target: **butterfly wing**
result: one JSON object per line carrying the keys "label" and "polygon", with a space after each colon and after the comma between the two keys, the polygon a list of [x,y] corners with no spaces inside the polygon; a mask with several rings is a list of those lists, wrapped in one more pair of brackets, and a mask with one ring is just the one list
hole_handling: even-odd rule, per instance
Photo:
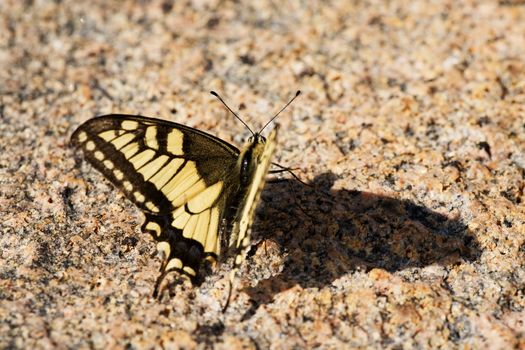
{"label": "butterfly wing", "polygon": [[133,202],[144,211],[146,218],[141,230],[151,234],[158,243],[158,249],[164,252],[165,259],[161,267],[161,275],[157,281],[155,294],[164,276],[170,271],[177,270],[195,279],[202,261],[208,257],[217,259],[221,250],[220,228],[229,199],[238,189],[236,169],[239,149],[207,133],[179,124],[146,117],[125,115],[108,115],[89,120],[78,128],[72,136],[72,143],[82,149],[87,159]]}

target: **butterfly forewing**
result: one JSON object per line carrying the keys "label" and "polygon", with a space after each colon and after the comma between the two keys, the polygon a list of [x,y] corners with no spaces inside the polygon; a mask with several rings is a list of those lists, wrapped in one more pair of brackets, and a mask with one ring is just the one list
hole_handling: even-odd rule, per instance
{"label": "butterfly forewing", "polygon": [[[78,128],[72,136],[73,142],[84,150],[87,159],[112,182],[125,193],[128,198],[144,211],[159,215],[167,214],[184,204],[189,199],[217,182],[227,179],[230,169],[235,166],[239,151],[233,146],[210,135],[182,125],[155,119],[135,116],[117,115],[110,115],[92,119]],[[225,167],[216,167],[222,163]],[[208,160],[213,158],[216,162]]]}

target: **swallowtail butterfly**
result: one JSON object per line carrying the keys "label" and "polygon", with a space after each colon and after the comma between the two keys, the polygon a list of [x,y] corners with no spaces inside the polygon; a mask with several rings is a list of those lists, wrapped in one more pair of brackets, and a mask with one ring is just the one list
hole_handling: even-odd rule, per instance
{"label": "swallowtail butterfly", "polygon": [[[236,271],[244,259],[250,244],[250,228],[276,145],[277,127],[265,139],[260,132],[299,95],[300,91],[256,134],[246,124],[252,135],[242,150],[208,133],[176,123],[142,116],[115,114],[105,115],[91,119],[79,126],[72,136],[72,143],[83,151],[85,158],[144,212],[145,220],[140,229],[152,235],[164,257],[154,289],[154,297],[158,295],[161,282],[168,273],[176,271],[187,276],[194,282],[198,281],[201,265],[206,261],[217,263],[233,256],[234,262],[230,277],[230,294]],[[212,92],[236,117],[240,119],[216,93]]]}

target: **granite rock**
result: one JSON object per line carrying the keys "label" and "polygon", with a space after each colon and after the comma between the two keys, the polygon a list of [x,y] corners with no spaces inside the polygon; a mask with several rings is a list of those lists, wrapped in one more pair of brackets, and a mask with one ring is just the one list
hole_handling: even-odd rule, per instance
{"label": "granite rock", "polygon": [[[233,349],[348,348],[402,349],[419,348],[525,348],[525,6],[524,1],[314,1],[310,2],[236,1],[7,1],[0,3],[0,348],[116,349],[203,348]],[[240,146],[250,133],[207,92],[216,90],[257,130],[298,90],[304,93],[278,120],[281,130],[275,162],[294,168],[307,187],[282,173],[283,181],[266,184],[258,210],[250,253],[241,270],[240,284],[226,313],[220,312],[227,293],[228,264],[222,265],[198,287],[172,274],[159,301],[150,297],[161,260],[150,237],[140,232],[141,212],[68,145],[74,128],[93,116],[114,112],[137,114],[166,119],[199,128]]]}

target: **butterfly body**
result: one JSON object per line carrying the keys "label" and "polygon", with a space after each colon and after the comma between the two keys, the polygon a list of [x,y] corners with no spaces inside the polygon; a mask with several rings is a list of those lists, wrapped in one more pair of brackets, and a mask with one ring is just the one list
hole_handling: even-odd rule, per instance
{"label": "butterfly body", "polygon": [[276,128],[271,132],[267,139],[255,132],[242,150],[208,133],[176,123],[139,116],[113,114],[94,118],[81,125],[72,135],[72,144],[82,149],[87,160],[139,207],[146,216],[141,230],[152,235],[164,257],[154,291],[157,295],[162,280],[170,271],[177,271],[189,277],[194,282],[199,282],[199,271],[204,261],[221,262],[231,256],[235,256],[233,271],[237,269],[243,260],[250,243],[250,228],[275,146]]}

